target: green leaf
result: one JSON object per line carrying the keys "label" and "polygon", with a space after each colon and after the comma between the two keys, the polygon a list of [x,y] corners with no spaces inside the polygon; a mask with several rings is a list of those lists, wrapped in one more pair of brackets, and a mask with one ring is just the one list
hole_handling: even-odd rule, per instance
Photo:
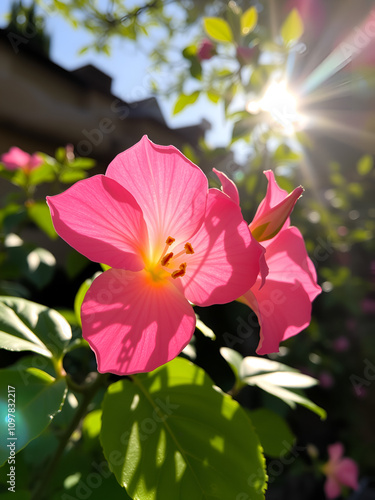
{"label": "green leaf", "polygon": [[304,396],[299,389],[306,388],[316,385],[317,381],[311,377],[303,374],[292,368],[284,364],[264,358],[252,357],[247,357],[243,359],[240,368],[240,379],[250,385],[257,386],[263,390],[281,399],[292,408],[296,407],[296,403],[300,404],[319,415],[323,419],[327,418],[325,410],[321,408]]}
{"label": "green leaf", "polygon": [[61,172],[59,176],[59,181],[66,184],[72,184],[87,177],[87,174],[85,170],[76,168],[65,167]]}
{"label": "green leaf", "polygon": [[281,35],[283,39],[285,45],[288,46],[292,44],[298,40],[302,35],[304,31],[304,25],[300,15],[297,9],[293,9],[288,16],[283,25],[281,29]]}
{"label": "green leaf", "polygon": [[81,285],[75,297],[74,302],[74,308],[75,314],[80,326],[82,326],[81,318],[81,314],[80,314],[82,303],[87,292],[92,283],[96,277],[100,274],[102,273],[98,272],[91,278],[85,280]]}
{"label": "green leaf", "polygon": [[262,450],[249,418],[239,404],[214,386],[211,380],[203,370],[182,358],[176,359],[150,373],[133,376],[133,382],[123,379],[109,387],[103,402],[103,408],[101,440],[105,456],[120,485],[124,486],[131,497],[152,500],[163,498],[226,500],[238,497],[241,493],[244,498],[263,499],[266,479]]}
{"label": "green leaf", "polygon": [[204,24],[204,28],[207,34],[214,40],[220,42],[233,42],[233,34],[229,24],[224,20],[220,18],[216,17],[205,17],[203,20]]}
{"label": "green leaf", "polygon": [[45,163],[31,171],[29,178],[30,185],[34,186],[43,183],[53,182],[55,179],[55,172],[53,167],[51,164]]}
{"label": "green leaf", "polygon": [[58,236],[53,226],[50,212],[48,206],[45,201],[37,201],[27,205],[27,211],[30,218],[36,225],[52,239],[57,239]]}
{"label": "green leaf", "polygon": [[207,96],[210,101],[216,104],[218,103],[221,98],[221,95],[213,91],[209,90],[207,92]]}
{"label": "green leaf", "polygon": [[[17,453],[40,434],[50,424],[52,419],[62,406],[66,392],[66,383],[64,378],[57,380],[44,372],[35,368],[30,368],[25,370],[0,370],[1,403],[0,408],[0,465],[4,464],[10,455],[10,444],[15,442],[15,452]],[[9,406],[9,402],[13,402],[11,394],[15,394],[14,402],[15,406]],[[15,412],[11,412],[9,408],[15,408]],[[13,440],[7,438],[18,438]]]}
{"label": "green leaf", "polygon": [[187,106],[192,104],[196,102],[200,94],[200,91],[196,91],[189,95],[181,94],[178,98],[175,104],[173,112],[174,115],[180,112]]}
{"label": "green leaf", "polygon": [[78,157],[71,162],[70,163],[70,167],[78,169],[87,170],[91,169],[91,168],[95,167],[96,163],[95,159],[90,158]]}
{"label": "green leaf", "polygon": [[223,347],[219,349],[222,356],[224,358],[231,368],[235,376],[237,382],[241,381],[240,380],[240,367],[243,359],[242,355],[233,349],[227,348],[228,347]]}
{"label": "green leaf", "polygon": [[261,408],[250,412],[249,412],[251,420],[254,426],[263,448],[265,454],[271,457],[279,457],[287,449],[292,448],[295,440],[295,438],[286,421],[279,415],[265,408]]}
{"label": "green leaf", "polygon": [[242,14],[241,19],[241,31],[243,35],[246,35],[252,31],[255,27],[257,23],[258,17],[257,11],[256,7],[253,6],[248,9]]}
{"label": "green leaf", "polygon": [[41,248],[36,248],[27,254],[27,260],[28,270],[26,274],[27,279],[32,282],[37,289],[42,289],[50,282],[54,275],[56,262],[55,258],[52,253],[45,249]]}
{"label": "green leaf", "polygon": [[360,159],[357,164],[357,169],[358,173],[362,176],[367,175],[372,169],[374,164],[374,160],[372,156],[370,155],[365,155],[360,158]]}
{"label": "green leaf", "polygon": [[196,328],[205,336],[211,339],[211,340],[215,340],[216,338],[216,336],[212,329],[211,329],[201,321],[197,315],[196,316]]}
{"label": "green leaf", "polygon": [[64,318],[56,311],[39,304],[21,298],[9,297],[0,297],[0,347],[12,351],[32,351],[47,357],[58,359],[61,357],[64,349],[71,337],[71,330],[70,326]]}

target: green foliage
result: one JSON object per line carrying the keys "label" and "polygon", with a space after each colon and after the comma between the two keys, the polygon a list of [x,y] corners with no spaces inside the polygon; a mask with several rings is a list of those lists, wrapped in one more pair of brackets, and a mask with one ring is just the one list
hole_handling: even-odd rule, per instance
{"label": "green foliage", "polygon": [[281,416],[274,412],[266,408],[260,408],[249,412],[251,419],[261,443],[265,454],[270,457],[278,457],[286,452],[286,447],[290,449],[293,447],[295,438],[289,426]]}
{"label": "green foliage", "polygon": [[7,297],[0,297],[0,348],[7,349],[13,351],[32,351],[50,358],[60,359],[71,337],[71,330],[70,326],[67,322],[57,311],[21,298]]}
{"label": "green foliage", "polygon": [[233,34],[229,24],[224,20],[220,18],[214,17],[208,17],[203,20],[204,24],[204,28],[208,36],[209,36],[215,41],[224,43],[233,42]]}
{"label": "green foliage", "polygon": [[253,31],[256,25],[258,20],[258,16],[257,11],[255,7],[249,7],[241,16],[241,31],[243,35],[246,35],[252,31]]}
{"label": "green foliage", "polygon": [[[174,498],[178,496],[182,499],[201,498],[223,499],[234,498],[239,494],[247,494],[251,498],[264,498],[265,480],[264,463],[258,439],[245,412],[236,402],[213,386],[212,382],[203,370],[185,360],[178,358],[151,373],[133,376],[133,382],[122,380],[110,386],[103,403],[101,440],[105,456],[119,483],[135,498]],[[256,472],[257,480],[250,483],[247,479],[251,471]]]}
{"label": "green foliage", "polygon": [[[9,447],[6,446],[13,442],[11,437],[15,435],[15,449],[16,453],[22,450],[27,444],[38,436],[51,422],[53,417],[60,409],[64,401],[66,390],[66,384],[64,379],[56,380],[45,372],[34,368],[23,370],[0,370],[0,384],[2,396],[0,426],[1,426],[0,465],[3,465],[10,455]],[[14,388],[15,399],[14,406],[10,406],[5,403],[5,394],[8,394],[9,387]],[[14,400],[8,395],[8,403]],[[15,408],[14,412],[8,408]],[[13,430],[13,422],[15,425]]]}
{"label": "green foliage", "polygon": [[297,9],[293,9],[290,13],[282,26],[281,31],[281,35],[285,45],[289,46],[297,41],[302,35],[304,31],[304,25],[300,15]]}
{"label": "green foliage", "polygon": [[177,100],[174,107],[173,114],[177,114],[182,111],[185,107],[191,105],[195,103],[199,97],[200,93],[199,91],[194,91],[193,93],[189,95],[181,94]]}

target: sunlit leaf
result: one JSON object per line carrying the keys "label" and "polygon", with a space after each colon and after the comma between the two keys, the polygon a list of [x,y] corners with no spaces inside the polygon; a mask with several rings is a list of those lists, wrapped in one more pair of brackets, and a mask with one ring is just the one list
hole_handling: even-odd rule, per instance
{"label": "sunlit leaf", "polygon": [[[56,380],[45,372],[34,368],[23,370],[0,370],[0,437],[0,466],[8,459],[10,452],[10,444],[14,441],[16,453],[23,449],[29,442],[37,437],[51,422],[54,416],[62,406],[66,391],[66,383],[64,378]],[[9,398],[8,393],[9,387],[14,388],[16,412],[9,412]],[[14,432],[12,417],[14,415]],[[12,442],[11,437],[18,438]]]}
{"label": "sunlit leaf", "polygon": [[283,25],[281,29],[281,35],[283,39],[285,45],[287,46],[297,41],[302,35],[304,31],[304,25],[301,17],[297,9],[293,9],[288,16]]}
{"label": "sunlit leaf", "polygon": [[372,169],[374,164],[374,160],[372,156],[370,155],[365,155],[360,158],[360,159],[357,164],[357,169],[358,173],[362,176],[367,175]]}
{"label": "sunlit leaf", "polygon": [[174,107],[173,114],[176,114],[180,112],[187,106],[192,104],[196,102],[200,94],[200,91],[196,91],[189,95],[181,94],[178,98],[176,102]]}
{"label": "sunlit leaf", "polygon": [[204,28],[207,34],[214,40],[220,42],[233,42],[233,34],[231,29],[228,23],[223,19],[216,17],[207,17],[203,19],[204,24]]}
{"label": "sunlit leaf", "polygon": [[71,330],[70,326],[64,318],[56,311],[39,304],[21,298],[9,297],[0,297],[0,348],[6,349],[12,351],[32,351],[45,356],[59,358],[71,337]]}
{"label": "sunlit leaf", "polygon": [[[177,358],[167,364],[150,373],[140,374],[133,377],[133,382],[123,379],[109,387],[103,403],[101,440],[105,456],[119,483],[124,486],[131,497],[155,500],[162,498],[226,500],[242,495],[255,500],[264,498],[265,480],[264,462],[260,445],[249,418],[238,403],[215,387],[205,372],[185,359]],[[252,481],[247,480],[252,473]]]}
{"label": "sunlit leaf", "polygon": [[56,239],[58,236],[53,226],[51,217],[50,212],[48,206],[45,201],[34,201],[34,202],[27,204],[27,212],[31,220],[44,232],[52,239]]}
{"label": "sunlit leaf", "polygon": [[257,10],[255,6],[249,8],[242,14],[241,19],[241,30],[243,35],[245,35],[252,31],[255,27],[257,23],[258,17]]}

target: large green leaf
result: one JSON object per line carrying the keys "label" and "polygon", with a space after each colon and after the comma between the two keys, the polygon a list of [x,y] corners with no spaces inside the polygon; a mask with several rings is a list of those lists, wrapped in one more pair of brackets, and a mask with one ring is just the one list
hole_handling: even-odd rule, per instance
{"label": "large green leaf", "polygon": [[281,35],[286,46],[290,45],[296,42],[302,35],[304,31],[304,25],[300,15],[297,9],[293,9],[288,16],[283,25],[281,29]]}
{"label": "large green leaf", "polygon": [[203,19],[204,23],[204,28],[207,34],[214,40],[220,42],[233,42],[233,34],[229,24],[223,19],[216,17],[207,17]]}
{"label": "large green leaf", "polygon": [[0,347],[12,351],[32,351],[48,357],[60,358],[65,347],[70,339],[72,334],[70,326],[66,320],[56,311],[45,306],[20,298],[2,296],[0,299]]}
{"label": "large green leaf", "polygon": [[133,382],[124,379],[109,387],[103,403],[101,439],[104,454],[118,481],[133,499],[162,500],[174,499],[185,500],[226,500],[240,496],[255,500],[263,498],[266,478],[261,446],[248,416],[238,403],[215,387],[205,372],[185,359],[177,358],[167,364],[150,373],[133,376]]}
{"label": "large green leaf", "polygon": [[0,465],[4,464],[10,455],[11,451],[19,452],[32,440],[36,438],[50,423],[52,419],[62,406],[66,391],[66,383],[64,378],[56,380],[46,373],[35,368],[29,368],[25,370],[16,370],[10,369],[0,370],[0,443]]}

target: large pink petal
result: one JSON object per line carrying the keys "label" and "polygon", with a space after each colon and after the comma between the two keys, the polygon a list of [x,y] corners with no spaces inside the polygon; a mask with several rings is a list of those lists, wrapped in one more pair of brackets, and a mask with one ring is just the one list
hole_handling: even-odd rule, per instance
{"label": "large pink petal", "polygon": [[97,358],[99,372],[109,372],[121,375],[150,371],[176,357],[189,342],[194,332],[195,324],[195,315],[192,307],[172,282],[167,280],[157,286],[148,279],[146,271],[134,272],[112,269],[105,272],[95,279],[87,293],[82,306],[82,322],[83,336],[89,343]]}
{"label": "large pink petal", "polygon": [[117,156],[108,167],[106,175],[120,183],[135,197],[143,212],[148,228],[151,243],[153,247],[157,247],[158,252],[162,249],[168,236],[175,238],[177,242],[185,242],[194,234],[201,224],[204,216],[207,197],[208,185],[207,178],[199,168],[188,160],[182,153],[172,146],[161,146],[153,143],[145,136],[137,144]]}
{"label": "large pink petal", "polygon": [[226,303],[236,299],[248,289],[254,283],[259,272],[259,262],[263,249],[252,237],[247,225],[243,218],[239,207],[230,200],[227,196],[217,189],[209,189],[206,217],[200,230],[189,240],[193,247],[195,253],[186,257],[187,268],[185,277],[181,278],[186,297],[195,304],[205,306],[213,304]]}
{"label": "large pink petal", "polygon": [[325,494],[328,499],[334,499],[340,496],[341,492],[341,487],[337,480],[333,477],[327,477],[326,482],[325,480],[324,488]]}
{"label": "large pink petal", "polygon": [[218,177],[222,186],[222,191],[228,196],[232,199],[232,201],[238,205],[240,204],[239,194],[236,186],[234,182],[230,179],[224,173],[219,171],[214,168],[213,167],[213,171]]}
{"label": "large pink petal", "polygon": [[57,233],[70,245],[92,261],[104,263],[112,267],[137,271],[143,269],[144,263],[141,252],[147,250],[147,228],[140,208],[132,195],[114,180],[102,175],[98,175],[78,182],[61,194],[46,198],[51,211],[53,223]]}
{"label": "large pink petal", "polygon": [[300,332],[309,325],[311,318],[311,301],[322,291],[316,282],[316,275],[314,267],[307,255],[302,236],[297,228],[291,227],[284,230],[271,240],[263,243],[266,248],[266,262],[269,268],[269,273],[265,282],[264,286],[260,287],[262,278],[259,276],[256,283],[240,300],[251,307],[257,315],[261,327],[260,334],[260,342],[257,350],[257,354],[266,354],[278,351],[280,342]]}
{"label": "large pink petal", "polygon": [[336,467],[335,476],[340,483],[350,487],[354,490],[358,488],[358,467],[356,463],[352,459],[348,458],[343,458]]}

